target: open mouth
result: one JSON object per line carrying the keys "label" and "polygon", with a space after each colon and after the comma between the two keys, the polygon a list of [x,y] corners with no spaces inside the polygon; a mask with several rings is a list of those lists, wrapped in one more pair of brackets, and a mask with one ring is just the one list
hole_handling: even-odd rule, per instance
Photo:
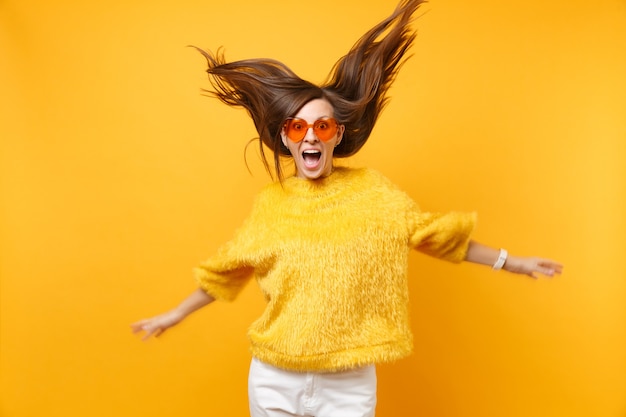
{"label": "open mouth", "polygon": [[304,161],[307,166],[315,166],[319,161],[321,157],[321,152],[316,150],[306,150],[302,152],[302,157]]}

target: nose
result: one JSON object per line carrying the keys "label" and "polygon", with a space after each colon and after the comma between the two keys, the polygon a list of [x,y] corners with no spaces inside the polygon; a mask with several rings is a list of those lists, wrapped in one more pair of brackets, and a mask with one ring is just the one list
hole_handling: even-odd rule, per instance
{"label": "nose", "polygon": [[309,142],[314,142],[319,141],[319,139],[316,135],[313,129],[313,127],[308,127],[306,134],[303,140]]}

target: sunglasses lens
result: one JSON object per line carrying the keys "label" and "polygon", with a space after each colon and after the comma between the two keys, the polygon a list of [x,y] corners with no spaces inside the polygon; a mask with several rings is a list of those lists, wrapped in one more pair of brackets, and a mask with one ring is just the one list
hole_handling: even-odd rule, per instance
{"label": "sunglasses lens", "polygon": [[306,135],[308,129],[308,125],[305,120],[299,119],[291,119],[286,122],[285,127],[285,132],[287,136],[290,140],[294,142],[298,142],[302,140]]}
{"label": "sunglasses lens", "polygon": [[314,124],[314,131],[316,135],[319,139],[323,141],[327,141],[331,139],[336,134],[337,130],[337,124],[335,120],[330,118],[326,119],[317,120]]}

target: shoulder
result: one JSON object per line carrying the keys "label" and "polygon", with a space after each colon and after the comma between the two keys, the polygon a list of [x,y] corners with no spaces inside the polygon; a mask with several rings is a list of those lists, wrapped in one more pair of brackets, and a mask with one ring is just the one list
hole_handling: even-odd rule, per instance
{"label": "shoulder", "polygon": [[395,194],[403,196],[407,194],[402,190],[392,181],[382,173],[372,168],[359,168],[355,169],[351,169],[348,175],[352,178],[353,182],[366,189],[374,193]]}
{"label": "shoulder", "polygon": [[370,168],[348,168],[342,167],[336,169],[336,171],[333,175],[337,176],[339,180],[349,182],[360,183],[371,186],[373,185],[380,186],[390,187],[394,188],[395,186],[390,180],[377,170]]}
{"label": "shoulder", "polygon": [[258,193],[255,198],[253,207],[257,207],[273,204],[284,196],[284,190],[279,182],[272,182],[262,187]]}

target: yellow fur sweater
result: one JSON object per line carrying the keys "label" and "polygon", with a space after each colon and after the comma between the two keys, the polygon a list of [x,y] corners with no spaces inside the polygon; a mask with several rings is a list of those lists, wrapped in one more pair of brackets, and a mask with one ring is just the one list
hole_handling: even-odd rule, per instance
{"label": "yellow fur sweater", "polygon": [[328,177],[313,181],[294,177],[266,186],[259,195],[249,216],[232,240],[220,248],[216,254],[196,269],[196,278],[202,288],[217,299],[233,300],[252,276],[256,278],[267,302],[265,312],[249,328],[252,355],[276,367],[299,371],[332,371],[395,360],[408,355],[412,349],[412,337],[409,325],[407,276],[408,254],[412,248],[436,257],[455,262],[463,261],[475,222],[475,214],[459,213],[435,214],[421,212],[414,202],[379,173],[369,169],[338,168]]}

